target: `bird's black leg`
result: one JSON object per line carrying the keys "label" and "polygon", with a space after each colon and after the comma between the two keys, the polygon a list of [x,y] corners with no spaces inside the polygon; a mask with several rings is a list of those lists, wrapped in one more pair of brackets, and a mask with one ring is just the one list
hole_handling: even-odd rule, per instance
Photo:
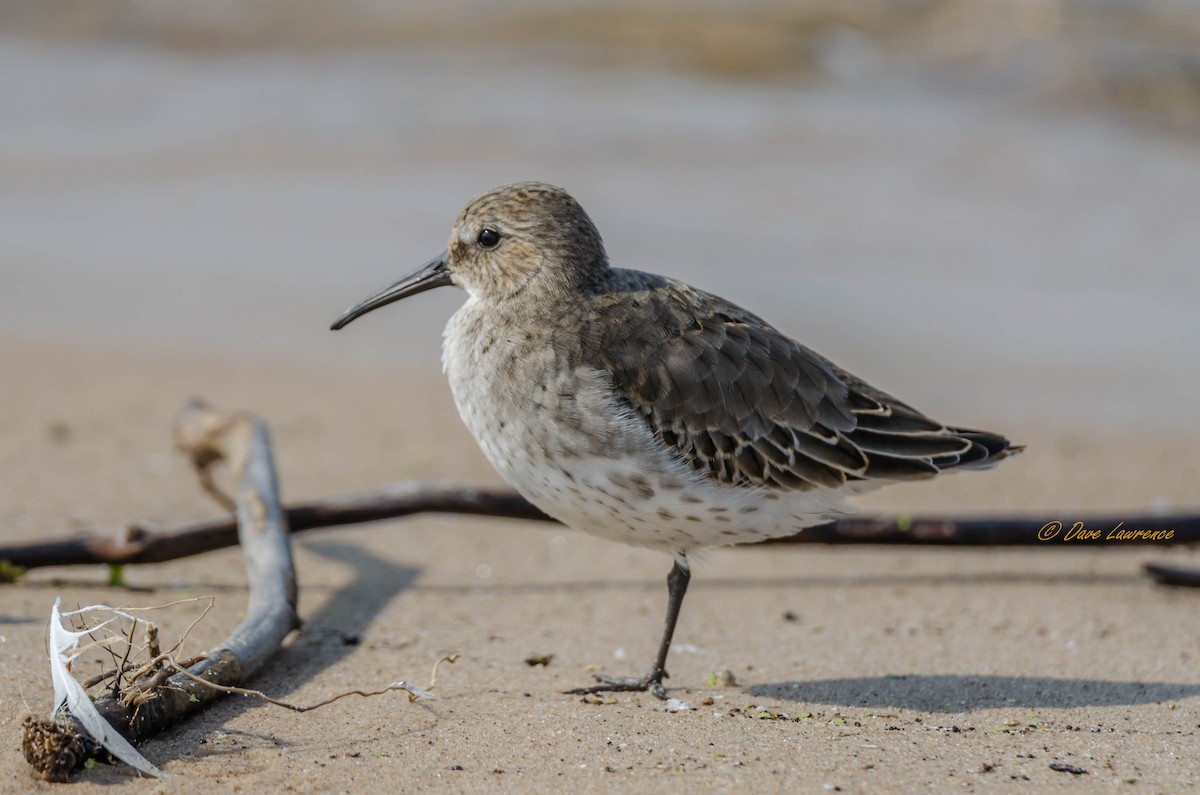
{"label": "bird's black leg", "polygon": [[668,676],[665,666],[673,635],[682,604],[690,579],[690,570],[685,556],[681,554],[677,558],[667,578],[669,596],[663,634],[653,667],[645,676],[638,678],[620,678],[599,674],[594,677],[603,684],[569,690],[566,694],[591,694],[601,692],[626,691],[647,691],[664,701],[667,697],[661,681]]}

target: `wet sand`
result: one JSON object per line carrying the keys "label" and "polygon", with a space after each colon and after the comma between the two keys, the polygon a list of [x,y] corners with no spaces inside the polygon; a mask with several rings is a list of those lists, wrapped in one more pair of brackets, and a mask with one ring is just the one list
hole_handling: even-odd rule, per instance
{"label": "wet sand", "polygon": [[[433,661],[448,652],[463,655],[439,674],[437,701],[409,704],[401,696],[345,701],[302,716],[233,697],[144,747],[145,754],[176,777],[167,783],[137,782],[124,767],[84,771],[74,786],[82,791],[213,791],[288,787],[299,791],[428,790],[638,792],[685,787],[707,791],[969,791],[992,782],[1029,782],[1042,789],[1078,787],[1075,775],[1048,768],[1056,760],[1085,769],[1084,777],[1114,790],[1133,780],[1155,792],[1182,789],[1200,777],[1195,752],[1200,711],[1200,642],[1192,631],[1200,593],[1152,586],[1138,571],[1145,559],[1195,560],[1183,550],[911,550],[832,548],[718,550],[700,557],[671,660],[671,693],[697,709],[672,715],[648,695],[620,694],[597,706],[558,692],[586,682],[592,669],[639,673],[652,653],[665,597],[666,558],[541,525],[448,517],[421,518],[299,535],[296,550],[304,628],[253,685],[298,703],[403,678],[425,684]],[[432,368],[356,368],[49,343],[1,338],[0,523],[7,538],[31,538],[111,527],[137,518],[167,525],[216,513],[170,445],[169,422],[182,398],[200,391],[222,406],[250,407],[270,419],[286,498],[298,500],[410,478],[496,484],[497,480],[455,417],[444,382]],[[1030,447],[1026,454],[995,471],[884,491],[869,501],[870,510],[962,512],[1146,510],[1188,506],[1200,467],[1200,438],[1193,434],[1124,433],[1100,426],[1050,427],[972,413],[971,421],[1002,428]],[[136,593],[107,588],[100,569],[38,570],[2,590],[0,684],[10,696],[0,714],[0,790],[48,789],[30,779],[18,749],[19,721],[27,709],[46,710],[51,690],[43,653],[44,621],[55,595],[71,605],[100,601],[152,604],[211,593],[218,607],[192,635],[197,649],[222,637],[239,620],[246,594],[239,555],[233,550],[126,571]],[[708,675],[722,665],[734,672],[737,686],[709,687]],[[549,667],[529,667],[525,657],[553,653]],[[163,630],[179,631],[182,619],[171,614]]]}

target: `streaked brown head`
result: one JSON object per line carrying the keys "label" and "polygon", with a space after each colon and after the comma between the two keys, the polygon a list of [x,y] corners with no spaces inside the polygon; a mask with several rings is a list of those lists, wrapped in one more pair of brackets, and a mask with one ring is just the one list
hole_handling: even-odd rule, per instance
{"label": "streaked brown head", "polygon": [[454,223],[447,251],[425,264],[421,268],[353,306],[331,326],[335,330],[374,309],[429,289],[452,284],[462,287],[477,299],[503,301],[530,294],[536,297],[565,297],[602,277],[608,266],[600,234],[582,207],[563,189],[542,183],[528,182],[498,187],[472,200]]}

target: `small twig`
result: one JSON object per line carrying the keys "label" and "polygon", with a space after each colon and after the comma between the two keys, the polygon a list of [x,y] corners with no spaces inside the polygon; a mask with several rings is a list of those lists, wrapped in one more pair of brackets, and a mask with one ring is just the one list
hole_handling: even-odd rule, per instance
{"label": "small twig", "polygon": [[111,649],[111,644],[116,642],[116,636],[101,639],[96,637],[92,628],[88,628],[84,619],[79,615],[73,615],[70,621],[72,629],[76,631],[81,631],[86,630],[88,636],[92,642],[84,646],[80,650],[81,654],[95,648],[102,648],[111,658],[115,664],[117,660],[117,654]]}
{"label": "small twig", "polygon": [[[217,684],[200,679],[189,673],[184,669],[179,669],[180,673],[205,686],[225,692],[258,698],[271,704],[296,712],[308,712],[325,706],[350,696],[371,697],[402,690],[408,693],[410,702],[420,698],[429,698],[435,683],[424,689],[403,680],[393,683],[382,689],[374,691],[353,690],[341,693],[310,705],[297,705],[271,697],[261,691],[235,686]],[[435,664],[433,678],[436,679],[437,666],[442,662],[454,662],[459,655],[452,655],[438,660]]]}
{"label": "small twig", "polygon": [[150,623],[147,628],[146,639],[147,652],[152,659],[161,654],[159,639],[158,629],[157,625]]}
{"label": "small twig", "polygon": [[[161,666],[165,662],[169,662],[170,658],[164,655],[162,658],[154,660],[142,667],[144,672],[133,677],[130,686],[118,695],[125,706],[139,706],[154,697],[159,688],[163,686],[172,675],[175,667]],[[149,674],[149,679],[144,683],[139,684],[137,680]]]}
{"label": "small twig", "polygon": [[[211,596],[203,596],[173,601],[165,604],[148,607],[121,607],[122,612],[130,613],[154,611],[198,601],[207,601],[206,606],[199,616],[193,620],[177,642],[167,652],[172,655],[181,651],[184,642],[195,626],[201,622],[213,608],[215,604],[215,598]],[[159,647],[157,626],[147,620],[147,643],[148,653],[152,660],[159,657],[162,653]],[[114,667],[82,683],[82,687],[86,690],[118,674],[118,668]],[[144,664],[127,663],[129,654],[128,650],[121,664],[120,673],[143,668]],[[103,643],[89,632],[95,644],[103,646],[116,661],[116,655],[107,647],[114,639],[105,639]],[[192,665],[204,659],[206,655],[202,654],[189,658],[188,666]],[[73,627],[76,620],[82,620],[73,615],[71,619]]]}
{"label": "small twig", "polygon": [[202,489],[226,510],[232,513],[237,510],[237,502],[214,482],[212,465],[216,462],[226,459],[230,451],[223,446],[222,440],[233,427],[253,420],[252,414],[242,411],[212,412],[201,400],[191,400],[178,415],[174,428],[174,434],[177,447],[188,456]]}
{"label": "small twig", "polygon": [[434,663],[430,679],[430,683],[427,689],[431,691],[436,688],[437,675],[439,667],[443,662],[450,664],[454,663],[459,659],[460,655],[456,654],[452,654],[440,658]]}
{"label": "small twig", "polygon": [[[86,690],[104,682],[118,674],[118,668],[111,668],[83,682],[81,686]],[[125,664],[122,672],[132,670],[134,666],[130,664]]]}
{"label": "small twig", "polygon": [[170,654],[160,654],[159,656],[142,663],[133,670],[128,678],[131,687],[135,686],[138,680],[150,675],[159,670],[163,663],[167,662],[170,658]]}
{"label": "small twig", "polygon": [[[199,623],[203,621],[208,614],[215,606],[215,597],[208,596],[193,598],[207,600],[207,603],[199,616],[192,621],[182,634],[179,639],[166,653],[173,655],[182,652],[183,646],[191,632]],[[198,655],[202,658],[206,655]],[[178,604],[178,602],[172,604]]]}
{"label": "small twig", "polygon": [[[86,690],[100,684],[116,675],[117,669],[113,668],[105,671],[83,682],[81,686]],[[176,664],[183,667],[188,668],[205,659],[205,655],[199,654]],[[127,663],[124,668],[125,672],[131,671],[141,667],[144,664],[139,664]]]}
{"label": "small twig", "polygon": [[223,508],[231,513],[237,509],[235,500],[219,488],[214,481],[211,469],[209,465],[212,459],[201,461],[193,460],[193,467],[202,489],[206,493]]}
{"label": "small twig", "polygon": [[116,667],[117,672],[112,689],[111,697],[116,699],[119,695],[121,690],[121,675],[132,651],[132,646],[133,634],[136,629],[138,621],[136,617],[132,619],[130,631],[126,644],[126,649],[121,661]]}
{"label": "small twig", "polygon": [[405,681],[396,682],[378,691],[367,691],[357,690],[344,692],[311,705],[296,705],[273,698],[260,691],[234,686],[216,685],[192,676],[185,671],[180,671],[185,675],[193,678],[198,682],[220,691],[247,696],[255,697],[268,703],[296,712],[306,712],[317,709],[350,696],[373,697],[400,690],[405,690],[413,697],[412,686]]}
{"label": "small twig", "polygon": [[[371,697],[382,695],[390,692],[407,691],[410,702],[423,698],[433,697],[431,691],[435,689],[438,670],[442,663],[454,663],[460,656],[456,654],[441,657],[434,663],[429,686],[424,689],[403,680],[393,683],[382,689],[374,691],[353,690],[341,693],[310,705],[298,705],[274,698],[258,690],[232,685],[225,685],[203,679],[191,673],[186,664],[176,662],[166,655],[154,662],[166,662],[171,670],[211,690],[257,698],[271,704],[293,711],[302,713],[318,709],[350,696]],[[126,694],[126,702],[139,704],[145,701],[137,697],[156,688],[162,682],[153,682],[150,686]],[[169,669],[164,668],[164,673]]]}

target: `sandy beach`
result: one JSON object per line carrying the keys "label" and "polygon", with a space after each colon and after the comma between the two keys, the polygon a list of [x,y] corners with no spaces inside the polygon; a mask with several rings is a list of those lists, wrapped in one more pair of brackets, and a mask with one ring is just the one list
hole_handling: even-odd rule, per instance
{"label": "sandy beach", "polygon": [[[326,326],[345,307],[442,250],[453,219],[468,198],[500,183],[537,178],[567,187],[593,215],[615,264],[673,275],[742,304],[861,377],[946,422],[1001,431],[1028,449],[996,470],[883,490],[857,503],[864,513],[1044,515],[1045,521],[1196,510],[1200,466],[1200,331],[1197,208],[1200,204],[1200,23],[1181,2],[973,2],[751,4],[695,3],[686,15],[598,3],[527,0],[500,13],[483,3],[349,3],[337,20],[316,3],[205,5],[114,0],[19,0],[0,16],[0,539],[18,541],[111,530],[135,521],[165,527],[219,514],[172,443],[171,418],[190,396],[259,413],[273,432],[285,500],[305,500],[411,480],[501,486],[458,418],[439,367],[439,332],[462,296],[438,290],[331,335]],[[669,662],[669,692],[694,708],[674,713],[646,694],[583,702],[560,691],[588,683],[592,671],[641,674],[658,639],[669,559],[542,524],[422,515],[295,537],[303,628],[251,685],[298,704],[405,679],[424,686],[436,659],[461,655],[439,671],[435,700],[349,699],[301,716],[236,696],[143,747],[172,780],[141,781],[123,766],[81,770],[72,791],[948,792],[988,788],[1186,792],[1200,781],[1200,592],[1153,585],[1140,569],[1150,559],[1200,566],[1193,550],[1161,548],[946,550],[791,547],[721,549],[699,556]],[[0,590],[0,792],[42,791],[18,751],[22,716],[50,709],[45,627],[53,602],[153,605],[211,595],[216,607],[187,638],[195,651],[221,640],[241,618],[248,592],[238,550],[125,570],[128,588],[110,588],[103,568],[38,569]],[[160,614],[164,633],[182,633],[195,614],[182,606]],[[709,683],[725,667],[736,684]]]}
{"label": "sandy beach", "polygon": [[[154,791],[280,788],[317,792],[372,790],[384,781],[407,790],[639,792],[684,787],[707,791],[960,790],[1027,781],[1041,789],[1078,787],[1075,775],[1049,769],[1056,760],[1081,768],[1092,782],[1116,789],[1135,781],[1155,792],[1185,789],[1200,775],[1196,755],[1200,643],[1189,631],[1200,595],[1151,585],[1138,569],[1144,560],[1193,560],[1187,551],[1109,549],[980,551],[825,548],[719,549],[700,558],[671,659],[671,693],[696,709],[672,714],[649,695],[618,695],[597,706],[558,692],[587,681],[590,670],[640,671],[658,630],[668,559],[558,529],[507,521],[422,517],[296,537],[304,628],[253,685],[274,695],[305,704],[346,689],[379,687],[401,678],[424,684],[434,660],[451,652],[462,657],[439,672],[438,700],[409,704],[402,696],[345,701],[303,716],[233,697],[144,747],[146,755],[176,777],[168,782],[138,782],[124,767],[85,770],[73,788],[111,792],[112,785]],[[243,361],[9,340],[3,341],[3,523],[8,537],[26,538],[112,527],[134,519],[169,524],[215,514],[171,444],[168,428],[180,397],[201,390],[219,405],[253,406],[273,427],[285,498],[305,499],[407,478],[496,484],[496,478],[458,422],[438,374]],[[1196,436],[1138,434],[1007,426],[1030,450],[996,472],[881,493],[869,509],[943,512],[1084,509],[1100,511],[1187,505],[1200,463]],[[0,780],[7,791],[51,788],[31,779],[18,749],[19,722],[26,709],[46,710],[50,691],[42,644],[49,607],[57,595],[68,605],[105,601],[149,605],[211,593],[217,606],[193,636],[198,649],[228,633],[244,608],[245,583],[236,549],[127,571],[133,593],[106,588],[103,569],[39,570],[4,588],[1,682],[13,697],[0,719]],[[722,666],[733,671],[737,686],[709,687],[708,676]],[[547,668],[526,665],[530,655],[554,655]],[[168,616],[163,629],[179,631],[181,619]]]}

